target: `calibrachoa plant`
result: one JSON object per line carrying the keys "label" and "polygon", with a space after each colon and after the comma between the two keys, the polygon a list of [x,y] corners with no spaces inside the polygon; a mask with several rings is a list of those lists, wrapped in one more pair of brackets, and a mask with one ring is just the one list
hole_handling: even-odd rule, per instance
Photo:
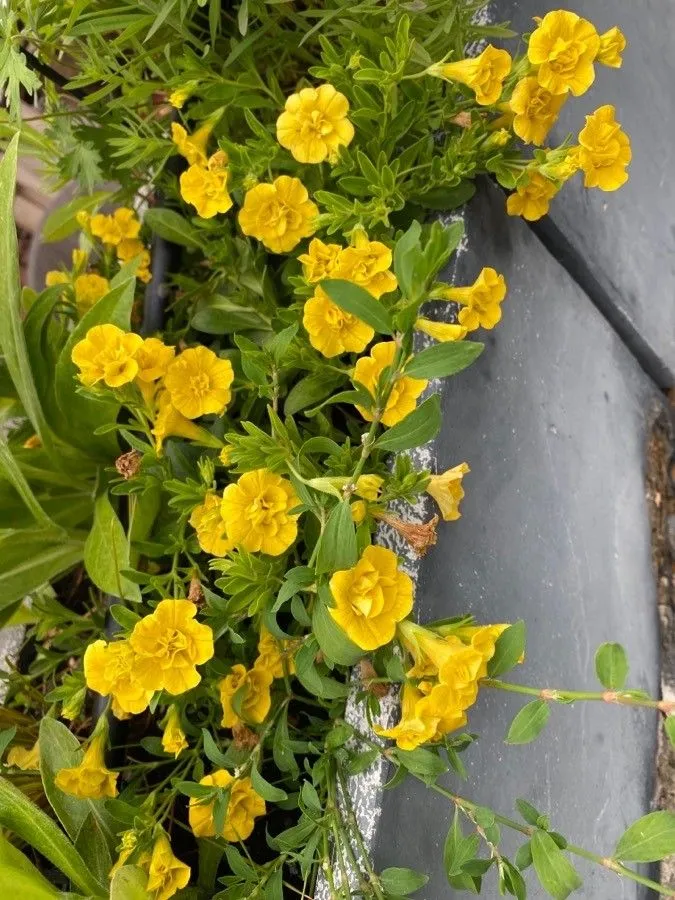
{"label": "calibrachoa plant", "polygon": [[[5,538],[6,609],[28,620],[32,660],[9,675],[8,728],[1,733],[0,823],[57,866],[78,896],[114,898],[313,898],[320,877],[332,898],[402,898],[425,886],[414,865],[375,871],[355,818],[347,780],[385,758],[397,775],[419,779],[455,808],[443,856],[451,887],[477,893],[491,869],[502,893],[524,898],[528,866],[553,898],[564,898],[582,884],[569,855],[583,857],[664,894],[671,893],[624,864],[657,860],[675,850],[675,816],[656,811],[628,828],[609,857],[574,846],[525,800],[517,801],[522,823],[480,806],[444,787],[439,778],[450,768],[463,776],[461,757],[477,736],[466,729],[480,690],[505,690],[532,696],[506,734],[510,744],[531,742],[545,726],[552,704],[587,699],[672,712],[672,704],[625,688],[628,665],[619,644],[603,644],[595,659],[602,692],[541,689],[502,681],[500,675],[525,662],[525,623],[479,623],[462,614],[424,626],[415,620],[415,585],[395,552],[377,543],[377,528],[387,526],[421,556],[435,544],[437,527],[458,519],[470,465],[458,460],[444,473],[417,469],[408,452],[435,437],[442,422],[437,382],[467,368],[484,349],[475,336],[498,325],[508,293],[505,279],[487,261],[471,285],[450,285],[441,274],[462,238],[462,224],[422,223],[430,210],[456,208],[471,197],[477,175],[491,173],[508,190],[507,213],[538,220],[566,181],[581,172],[586,187],[614,191],[626,181],[631,145],[608,104],[591,113],[576,137],[548,147],[548,136],[566,102],[591,88],[596,64],[620,68],[625,38],[561,9],[537,19],[520,56],[491,44],[466,57],[468,40],[513,33],[472,22],[479,4],[430,3],[425,11],[404,11],[395,3],[368,6],[356,28],[344,3],[292,13],[283,5],[241,4],[235,40],[220,3],[180,1],[114,14],[108,5],[28,10],[21,27],[10,3],[3,69],[13,113],[19,89],[39,86],[13,38],[35,36],[44,64],[66,49],[78,102],[45,84],[45,105],[56,123],[39,143],[28,124],[18,126],[24,139],[66,177],[78,177],[89,189],[106,177],[122,187],[77,198],[47,226],[57,236],[81,231],[70,269],[49,272],[44,293],[20,299],[16,283],[3,302],[0,342],[27,427],[2,445],[0,467],[36,523]],[[165,332],[140,336],[138,281],[170,292]],[[184,256],[169,285],[154,285],[151,234],[182,244]],[[28,858],[7,844],[3,859],[35,898],[58,895]],[[3,213],[9,222],[18,139],[12,141],[0,168]],[[83,596],[67,593],[63,577],[81,560],[90,585]],[[502,826],[525,837],[513,862],[500,847]],[[397,722],[383,723],[380,702],[387,693],[401,698]],[[17,264],[10,227],[2,238],[5,271]],[[15,560],[36,546],[27,580],[17,577]],[[360,730],[346,714],[347,697],[366,711]],[[409,510],[428,496],[425,522]],[[36,591],[30,613],[20,605],[27,591]],[[78,512],[64,518],[58,509],[75,501]],[[33,803],[50,806],[63,829]]]}

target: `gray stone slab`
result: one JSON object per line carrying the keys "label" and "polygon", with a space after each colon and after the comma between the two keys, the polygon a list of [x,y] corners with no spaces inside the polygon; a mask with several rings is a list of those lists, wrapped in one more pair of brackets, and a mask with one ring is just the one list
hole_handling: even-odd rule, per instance
{"label": "gray stone slab", "polygon": [[[456,284],[470,283],[484,264],[503,272],[509,286],[502,323],[492,332],[481,332],[487,349],[475,365],[447,382],[443,393],[444,425],[436,447],[440,470],[466,460],[470,465],[461,520],[441,526],[439,541],[420,566],[416,608],[421,622],[468,612],[484,623],[525,619],[529,634],[528,659],[511,680],[542,687],[595,690],[593,651],[602,641],[617,640],[626,647],[631,664],[630,685],[656,695],[659,689],[659,639],[644,482],[644,454],[648,424],[661,397],[603,317],[521,220],[506,219],[501,192],[490,184],[471,202],[467,214],[468,248],[457,261]],[[512,816],[515,797],[523,797],[551,816],[553,825],[575,843],[608,855],[626,825],[651,809],[657,716],[601,703],[554,707],[547,729],[535,744],[514,748],[503,744],[506,729],[527,698],[484,689],[469,717],[469,728],[482,736],[464,755],[469,781],[449,780],[456,791]],[[430,900],[451,896],[442,870],[442,848],[452,811],[444,800],[416,782],[386,792],[375,853],[378,865],[408,865],[432,873],[432,881],[419,895]],[[582,860],[577,865],[586,883],[577,896],[591,900],[645,899],[646,891]],[[533,898],[545,897],[532,875],[527,875]],[[487,881],[484,896],[498,897],[495,881]]]}
{"label": "gray stone slab", "polygon": [[[577,254],[586,288],[616,325],[628,336],[647,368],[663,387],[675,385],[675,182],[672,176],[675,153],[675,58],[670,47],[675,26],[675,4],[656,0],[579,0],[569,8],[591,20],[601,32],[617,24],[629,39],[621,70],[596,65],[596,81],[587,95],[569,99],[552,134],[552,140],[578,134],[586,115],[607,102],[616,106],[617,119],[632,138],[633,154],[628,183],[616,193],[585,189],[578,175],[552,203],[550,221],[540,220],[548,241],[564,253],[566,241]],[[533,31],[532,17],[561,7],[555,0],[496,0],[491,7],[493,20],[510,20],[520,33]]]}

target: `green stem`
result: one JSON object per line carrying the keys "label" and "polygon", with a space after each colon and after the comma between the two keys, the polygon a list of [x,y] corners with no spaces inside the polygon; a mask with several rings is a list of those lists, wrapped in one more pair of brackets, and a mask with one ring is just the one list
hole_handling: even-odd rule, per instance
{"label": "green stem", "polygon": [[[347,781],[341,769],[338,768],[337,773],[340,785],[341,791],[348,814],[348,824],[355,839],[374,895],[379,900],[385,900],[385,896],[381,888],[379,880],[371,864],[369,851],[365,844],[356,816]],[[350,844],[350,834],[347,838]]]}
{"label": "green stem", "polygon": [[668,714],[675,710],[675,703],[671,701],[656,700],[649,698],[636,697],[631,691],[616,691],[610,690],[595,692],[561,690],[555,689],[544,689],[514,684],[496,679],[486,678],[481,680],[480,685],[514,693],[536,697],[545,701],[566,703],[577,701],[598,701],[613,704],[651,708],[656,709]]}

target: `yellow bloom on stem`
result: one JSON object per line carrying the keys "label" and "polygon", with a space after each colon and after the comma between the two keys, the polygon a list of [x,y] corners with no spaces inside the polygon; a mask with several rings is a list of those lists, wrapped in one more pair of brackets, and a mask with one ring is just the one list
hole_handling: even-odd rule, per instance
{"label": "yellow bloom on stem", "polygon": [[442,517],[445,521],[453,521],[460,518],[459,505],[465,494],[462,484],[463,478],[470,470],[468,464],[464,462],[440,474],[431,476],[426,491],[438,504]]}
{"label": "yellow bloom on stem", "polygon": [[136,239],[140,233],[141,225],[134,210],[126,207],[119,207],[111,215],[97,214],[91,217],[89,221],[89,228],[93,236],[97,237],[107,244],[116,246],[125,239]]}
{"label": "yellow bloom on stem", "polygon": [[[270,689],[273,679],[272,672],[261,666],[255,666],[248,670],[241,664],[235,664],[232,668],[231,673],[221,680],[219,687],[223,714],[221,723],[223,727],[232,728],[242,722],[249,724],[261,724],[267,716],[271,707],[271,696]],[[232,702],[234,695],[240,690],[242,691],[240,704],[241,716],[235,711]]]}
{"label": "yellow bloom on stem", "polygon": [[393,740],[401,750],[410,751],[432,740],[436,734],[439,719],[428,714],[421,718],[417,714],[417,707],[419,702],[425,696],[412,683],[406,682],[403,687],[401,701],[401,717],[397,725],[387,729],[375,725],[374,730],[379,736]]}
{"label": "yellow bloom on stem", "polygon": [[72,361],[80,370],[79,379],[85,386],[90,387],[102,380],[107,386],[115,388],[132,382],[138,373],[138,364],[135,357],[144,340],[137,334],[125,332],[113,324],[103,324],[89,329],[85,338],[75,345],[71,354]]}
{"label": "yellow bloom on stem", "polygon": [[95,273],[85,273],[77,276],[74,280],[74,287],[75,299],[78,311],[81,316],[94,306],[96,302],[106,295],[110,289],[109,280]]}
{"label": "yellow bloom on stem", "polygon": [[498,102],[501,95],[504,80],[511,70],[512,60],[508,52],[488,45],[479,56],[454,62],[434,65],[428,70],[430,74],[452,81],[462,83],[474,91],[477,103],[481,105],[492,105]]}
{"label": "yellow bloom on stem", "polygon": [[333,619],[354,643],[363,650],[373,650],[390,642],[394,636],[397,624],[411,612],[413,603],[413,584],[409,576],[398,568],[398,559],[395,553],[385,547],[367,546],[354,568],[337,571],[330,580],[330,589],[336,605],[328,610]]}
{"label": "yellow bloom on stem", "polygon": [[170,842],[166,834],[162,833],[155,841],[149,863],[146,890],[151,896],[153,900],[168,900],[180,890],[188,885],[191,875],[191,869],[173,854]]}
{"label": "yellow bloom on stem", "polygon": [[356,482],[354,493],[358,496],[366,500],[373,502],[377,501],[384,483],[384,478],[375,474],[360,475]]}
{"label": "yellow bloom on stem", "polygon": [[185,103],[193,91],[188,87],[179,87],[172,91],[168,97],[170,105],[176,109],[182,109]]}
{"label": "yellow bloom on stem", "polygon": [[[417,400],[428,384],[428,380],[412,378],[408,376],[400,376],[392,388],[381,420],[382,424],[389,427],[395,425],[415,409]],[[364,356],[357,360],[352,376],[353,381],[362,385],[375,397],[380,376],[384,369],[392,365],[397,349],[395,341],[377,343],[371,350],[369,356]],[[373,421],[373,410],[357,406],[360,413],[368,421]]]}
{"label": "yellow bloom on stem", "polygon": [[291,251],[302,239],[314,233],[319,210],[310,199],[307,190],[299,179],[282,174],[271,184],[258,184],[246,193],[244,204],[239,213],[238,220],[242,231],[245,235],[257,238],[273,253],[283,253]]}
{"label": "yellow bloom on stem", "polygon": [[310,344],[327,358],[331,358],[346,352],[361,352],[374,337],[374,329],[350,313],[342,309],[333,302],[321,287],[317,286],[312,298],[306,301],[303,314],[303,325],[309,336]]}
{"label": "yellow bloom on stem", "polygon": [[208,122],[200,127],[193,135],[190,135],[182,125],[174,122],[171,126],[172,141],[176,146],[179,152],[188,162],[190,166],[197,164],[205,166],[207,162],[206,149],[207,143],[213,128],[213,124]]}
{"label": "yellow bloom on stem", "polygon": [[525,142],[542,146],[551,128],[558,118],[559,112],[566,100],[567,94],[554,94],[545,88],[541,86],[536,76],[529,76],[519,81],[514,90],[509,105],[511,110],[514,114],[513,125],[513,132]]}
{"label": "yellow bloom on stem", "polygon": [[26,747],[19,745],[15,745],[10,748],[7,755],[6,764],[24,770],[40,770],[40,755],[39,740],[36,740],[32,747]]}
{"label": "yellow bloom on stem", "polygon": [[572,12],[564,10],[555,10],[546,14],[530,37],[528,48],[528,59],[533,66],[538,67],[536,76],[540,85],[553,94],[564,94],[570,91],[576,96],[583,94],[592,85],[595,75],[593,64],[600,45],[600,39],[592,23]]}
{"label": "yellow bloom on stem", "polygon": [[296,540],[298,515],[290,513],[300,502],[290,481],[266,469],[258,469],[247,472],[240,476],[237,482],[229,485],[224,490],[221,512],[226,525],[228,539],[236,546],[242,546],[247,552],[261,552],[274,556],[284,553]]}
{"label": "yellow bloom on stem", "polygon": [[253,668],[261,668],[268,671],[274,679],[281,678],[286,674],[291,676],[295,671],[295,666],[293,656],[294,649],[293,642],[286,640],[279,640],[263,625],[261,625],[259,639],[257,647],[258,655]]}
{"label": "yellow bloom on stem", "polygon": [[[266,809],[264,800],[256,793],[249,778],[234,778],[227,770],[219,769],[201,779],[199,783],[202,785],[228,788],[230,792],[224,826],[220,836],[225,840],[231,842],[243,841],[250,837],[257,817],[265,815]],[[193,797],[189,802],[189,823],[195,837],[212,837],[216,835],[213,813],[214,802],[204,803]]]}
{"label": "yellow bloom on stem", "polygon": [[277,138],[282,147],[288,149],[296,160],[302,163],[320,163],[326,160],[335,158],[339,147],[348,145],[354,137],[354,128],[347,117],[349,110],[349,103],[346,97],[329,84],[324,84],[316,88],[305,88],[291,95],[286,102],[284,111],[276,121]]}
{"label": "yellow bloom on stem", "polygon": [[154,383],[165,376],[169,365],[175,357],[175,347],[166,345],[159,338],[151,337],[145,339],[136,353],[135,358],[138,365],[137,381],[142,385],[149,385]]}
{"label": "yellow bloom on stem", "polygon": [[481,654],[483,662],[478,673],[479,680],[487,675],[487,664],[494,655],[497,639],[509,627],[506,623],[482,626],[465,626],[456,630],[454,634],[462,640],[469,642],[472,648]]}
{"label": "yellow bloom on stem", "polygon": [[459,324],[472,331],[480,327],[491,329],[500,321],[502,315],[501,304],[505,298],[507,289],[504,277],[491,267],[484,267],[473,284],[465,287],[449,287],[444,292],[444,298],[458,302],[462,307],[458,314]]}
{"label": "yellow bloom on stem", "polygon": [[170,395],[165,389],[159,393],[157,400],[157,410],[152,433],[155,438],[155,448],[158,456],[162,454],[163,443],[168,436],[182,437],[209,446],[219,446],[220,442],[207,430],[197,425],[177,410],[172,403]]}
{"label": "yellow bloom on stem", "polygon": [[184,172],[180,176],[180,192],[183,199],[194,206],[198,215],[202,218],[209,219],[218,214],[227,212],[233,205],[228,189],[229,172],[226,166],[227,156],[221,151],[213,155],[206,164],[194,163]]}
{"label": "yellow bloom on stem", "polygon": [[162,736],[162,747],[165,752],[174,754],[175,759],[179,756],[182,751],[188,747],[186,736],[181,726],[181,721],[179,709],[174,703],[169,708]]}
{"label": "yellow bloom on stem", "polygon": [[431,337],[435,340],[440,342],[457,341],[463,340],[468,332],[467,326],[451,323],[439,322],[423,318],[418,318],[415,323],[415,330],[419,331]]}
{"label": "yellow bloom on stem", "polygon": [[510,194],[507,200],[507,213],[514,216],[519,215],[529,221],[536,221],[548,213],[551,200],[558,191],[557,185],[537,172],[530,172],[528,184],[518,186],[515,193]]}
{"label": "yellow bloom on stem", "polygon": [[226,445],[221,448],[218,458],[221,464],[226,467],[231,465],[231,457],[233,449],[232,445]]}
{"label": "yellow bloom on stem", "polygon": [[398,627],[398,634],[403,644],[413,657],[414,665],[407,673],[410,678],[436,679],[458,690],[471,686],[476,682],[483,660],[482,654],[473,648],[465,645],[455,634],[442,637],[425,627],[407,620],[400,623]]}
{"label": "yellow bloom on stem", "polygon": [[110,870],[108,877],[112,879],[117,871],[124,865],[134,852],[138,844],[138,835],[134,829],[130,829],[120,834],[121,842],[116,848],[118,852],[118,858]]}
{"label": "yellow bloom on stem", "polygon": [[56,270],[49,270],[45,276],[45,287],[51,287],[59,285],[68,284],[70,279],[67,273]]}
{"label": "yellow bloom on stem", "polygon": [[596,59],[600,63],[613,68],[620,68],[622,64],[622,54],[625,49],[627,42],[625,37],[619,28],[615,26],[607,31],[600,35],[600,44]]}
{"label": "yellow bloom on stem", "polygon": [[80,763],[74,767],[61,769],[56,773],[55,782],[57,788],[66,793],[82,799],[100,799],[106,797],[114,797],[118,794],[116,783],[118,773],[108,770],[105,765],[104,750],[107,740],[107,734],[105,728],[100,732],[94,734],[86,750]]}
{"label": "yellow bloom on stem", "polygon": [[342,248],[336,244],[327,244],[315,237],[310,242],[307,252],[298,256],[298,260],[303,266],[303,273],[306,280],[310,283],[316,283],[335,275]]}
{"label": "yellow bloom on stem", "polygon": [[629,137],[615,120],[615,108],[611,105],[603,105],[591,115],[586,116],[586,123],[579,135],[580,148],[578,158],[580,167],[584,173],[584,184],[586,188],[596,187],[604,191],[614,191],[621,187],[629,178],[626,168],[631,161],[632,155]]}
{"label": "yellow bloom on stem", "polygon": [[197,606],[187,599],[165,599],[160,602],[152,614],[146,616],[136,623],[129,640],[137,656],[134,667],[134,673],[142,687],[148,690],[165,690],[174,696],[195,687],[202,679],[196,667],[212,659],[214,652],[213,632],[209,626],[195,621]]}
{"label": "yellow bloom on stem", "polygon": [[124,716],[141,713],[146,709],[152,696],[152,691],[140,686],[135,675],[136,654],[128,640],[115,641],[108,643],[102,640],[97,640],[88,646],[85,652],[83,661],[86,684],[92,690],[105,697],[111,695],[115,702],[115,713],[120,712]]}
{"label": "yellow bloom on stem", "polygon": [[392,250],[384,244],[378,241],[370,241],[363,230],[359,229],[354,234],[353,245],[342,250],[337,261],[337,265],[332,277],[350,281],[362,287],[378,299],[385,293],[395,290],[397,286],[397,280],[391,269],[393,258]]}
{"label": "yellow bloom on stem", "polygon": [[137,268],[135,272],[135,276],[144,283],[148,283],[152,277],[150,270],[151,256],[149,252],[141,241],[137,239],[129,239],[125,238],[119,242],[116,247],[116,254],[119,261],[125,263],[136,257],[140,257]]}
{"label": "yellow bloom on stem", "polygon": [[219,357],[203,345],[185,350],[170,363],[164,378],[164,385],[170,396],[172,404],[178,411],[189,419],[194,419],[207,414],[221,415],[229,403],[232,396],[230,388],[234,379],[234,372],[230,361]]}
{"label": "yellow bloom on stem", "polygon": [[194,508],[190,517],[190,523],[197,533],[197,538],[200,546],[203,551],[214,556],[225,556],[233,547],[233,543],[228,539],[226,531],[226,524],[221,514],[222,499],[218,494],[211,492],[206,495],[202,504]]}
{"label": "yellow bloom on stem", "polygon": [[432,686],[428,693],[420,699],[416,705],[416,715],[423,721],[436,723],[432,741],[439,740],[445,735],[467,724],[463,697],[453,687],[445,683],[441,682]]}
{"label": "yellow bloom on stem", "polygon": [[349,505],[353,523],[358,526],[364,521],[368,512],[368,507],[366,502],[362,500],[356,500]]}

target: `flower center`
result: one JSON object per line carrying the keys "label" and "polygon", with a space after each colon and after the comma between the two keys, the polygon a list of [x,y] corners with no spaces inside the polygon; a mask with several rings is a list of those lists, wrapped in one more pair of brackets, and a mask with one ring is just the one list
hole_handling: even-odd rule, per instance
{"label": "flower center", "polygon": [[558,38],[554,44],[549,57],[550,67],[557,74],[564,75],[573,73],[576,68],[580,56],[579,47],[577,43]]}
{"label": "flower center", "polygon": [[201,372],[191,376],[189,381],[190,389],[193,395],[200,398],[206,395],[210,388],[210,381],[208,375],[205,373]]}
{"label": "flower center", "polygon": [[159,643],[163,646],[165,656],[169,658],[172,663],[178,654],[187,648],[187,638],[183,633],[176,629],[170,629]]}

